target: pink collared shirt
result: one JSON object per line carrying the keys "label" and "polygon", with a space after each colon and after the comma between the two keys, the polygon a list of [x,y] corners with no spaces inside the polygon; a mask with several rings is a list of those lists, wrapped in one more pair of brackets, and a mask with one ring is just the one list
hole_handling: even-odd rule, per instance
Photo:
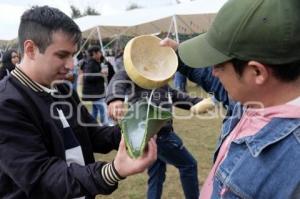
{"label": "pink collared shirt", "polygon": [[[213,189],[213,182],[216,170],[226,157],[231,143],[232,141],[248,136],[252,136],[259,132],[259,130],[263,128],[266,124],[270,122],[272,118],[300,118],[300,97],[299,97],[285,104],[271,107],[258,109],[254,109],[248,108],[243,115],[239,122],[223,143],[221,147],[216,160],[206,180],[205,181],[200,194],[199,199],[207,199],[211,198],[212,193]],[[220,195],[223,195],[226,191],[225,189],[221,191]]]}

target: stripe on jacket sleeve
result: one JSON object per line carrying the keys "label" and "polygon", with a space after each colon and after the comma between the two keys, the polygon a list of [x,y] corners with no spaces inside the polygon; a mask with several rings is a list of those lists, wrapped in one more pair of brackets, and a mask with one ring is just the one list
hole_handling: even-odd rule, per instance
{"label": "stripe on jacket sleeve", "polygon": [[112,186],[114,185],[119,181],[125,178],[119,178],[119,173],[118,175],[113,167],[113,164],[112,163],[108,163],[104,165],[101,170],[101,175],[106,184],[110,185],[108,186]]}

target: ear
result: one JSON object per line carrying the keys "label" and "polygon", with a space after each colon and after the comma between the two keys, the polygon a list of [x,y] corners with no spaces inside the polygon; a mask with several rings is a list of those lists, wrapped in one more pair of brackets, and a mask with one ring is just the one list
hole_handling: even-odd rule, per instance
{"label": "ear", "polygon": [[255,83],[258,85],[261,85],[265,83],[268,79],[270,74],[269,75],[269,71],[265,65],[260,63],[261,62],[253,61],[249,61],[248,64],[250,67],[254,76]]}
{"label": "ear", "polygon": [[38,49],[34,42],[31,40],[26,40],[24,43],[24,55],[28,57],[30,59],[34,59],[35,56],[38,51]]}

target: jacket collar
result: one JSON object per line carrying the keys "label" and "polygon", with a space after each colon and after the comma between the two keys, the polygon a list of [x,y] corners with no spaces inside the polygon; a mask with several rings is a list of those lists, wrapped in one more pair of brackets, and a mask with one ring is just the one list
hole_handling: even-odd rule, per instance
{"label": "jacket collar", "polygon": [[296,129],[300,127],[300,119],[298,118],[293,118],[289,119],[285,118],[274,118],[263,128],[256,134],[253,136],[251,136],[239,139],[234,141],[235,143],[239,144],[245,141],[252,155],[252,156],[257,157],[266,147],[283,139],[292,133],[295,135],[299,143],[300,143],[300,131],[296,131]]}
{"label": "jacket collar", "polygon": [[38,92],[44,92],[44,89],[32,80],[18,67],[17,67],[11,72],[12,76],[13,76],[20,82],[25,86],[31,88],[33,91]]}

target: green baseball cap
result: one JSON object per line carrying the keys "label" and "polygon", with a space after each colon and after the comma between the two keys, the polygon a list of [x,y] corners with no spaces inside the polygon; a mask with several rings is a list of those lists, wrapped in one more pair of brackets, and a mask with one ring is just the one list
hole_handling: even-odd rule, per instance
{"label": "green baseball cap", "polygon": [[254,60],[267,64],[283,64],[295,62],[300,60],[300,0],[228,0],[219,11],[213,23],[207,32],[184,42],[179,45],[179,55],[183,62],[192,67],[202,67],[214,65],[228,61],[235,58],[247,61]]}

